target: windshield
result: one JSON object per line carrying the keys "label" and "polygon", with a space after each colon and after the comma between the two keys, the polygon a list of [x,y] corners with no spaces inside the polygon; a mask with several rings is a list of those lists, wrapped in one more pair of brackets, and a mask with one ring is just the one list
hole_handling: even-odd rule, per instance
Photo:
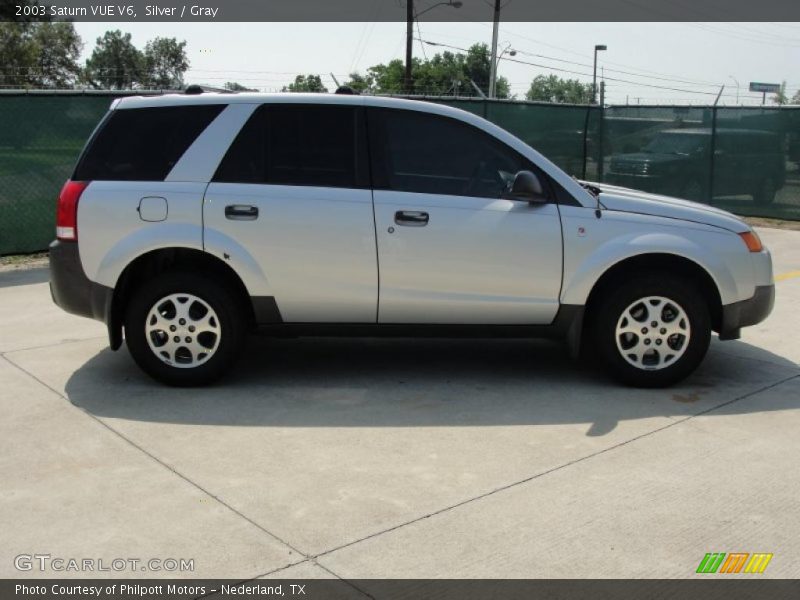
{"label": "windshield", "polygon": [[654,153],[688,155],[698,153],[705,149],[708,143],[708,136],[704,136],[695,134],[659,134],[644,147],[643,151],[647,153]]}

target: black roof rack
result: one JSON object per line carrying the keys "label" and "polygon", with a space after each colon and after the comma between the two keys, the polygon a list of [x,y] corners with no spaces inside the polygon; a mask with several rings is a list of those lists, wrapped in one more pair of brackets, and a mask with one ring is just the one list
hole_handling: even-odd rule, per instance
{"label": "black roof rack", "polygon": [[183,94],[190,95],[195,95],[202,94],[207,92],[224,93],[237,93],[231,90],[223,88],[219,88],[206,85],[192,84],[186,87]]}

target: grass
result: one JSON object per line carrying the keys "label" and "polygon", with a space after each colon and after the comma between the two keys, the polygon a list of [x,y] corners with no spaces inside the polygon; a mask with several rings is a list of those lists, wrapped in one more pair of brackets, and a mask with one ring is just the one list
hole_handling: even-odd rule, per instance
{"label": "grass", "polygon": [[30,254],[23,254],[0,256],[0,271],[4,271],[35,268],[42,267],[46,267],[48,263],[48,252],[38,252]]}

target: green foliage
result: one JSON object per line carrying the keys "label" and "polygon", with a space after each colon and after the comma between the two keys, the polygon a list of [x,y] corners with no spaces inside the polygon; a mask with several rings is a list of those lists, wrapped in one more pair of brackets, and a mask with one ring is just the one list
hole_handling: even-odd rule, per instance
{"label": "green foliage", "polygon": [[185,50],[186,41],[178,42],[176,38],[165,38],[157,37],[147,42],[144,52],[145,83],[150,87],[169,89],[179,89],[183,84],[183,75],[189,69],[189,64]]}
{"label": "green foliage", "polygon": [[319,75],[310,74],[308,75],[297,75],[294,82],[282,88],[282,92],[306,92],[327,93],[328,89],[324,85]]}
{"label": "green foliage", "polygon": [[[413,93],[424,95],[450,95],[471,96],[478,95],[470,82],[471,79],[484,93],[488,94],[490,66],[490,52],[487,44],[475,44],[468,49],[467,54],[445,51],[425,60],[414,58],[412,64]],[[379,94],[405,94],[404,76],[405,72],[405,63],[398,58],[386,64],[379,64],[368,68],[366,76],[359,76],[367,85],[361,90]],[[498,76],[496,94],[497,98],[509,98],[510,88],[507,79]],[[353,74],[350,81],[354,81]]]}
{"label": "green foliage", "polygon": [[226,82],[223,87],[228,90],[236,92],[254,92],[258,90],[250,88],[236,82]]}
{"label": "green foliage", "polygon": [[591,102],[592,94],[592,84],[586,84],[574,79],[563,79],[555,75],[540,75],[535,77],[526,95],[526,100],[561,103],[585,104]]}
{"label": "green foliage", "polygon": [[71,85],[75,82],[80,72],[78,61],[83,44],[72,23],[68,22],[45,22],[32,23],[10,22],[0,23],[0,64],[4,67],[0,71],[0,82],[3,86],[24,87],[63,87]]}
{"label": "green foliage", "polygon": [[96,88],[119,89],[127,89],[142,81],[146,71],[144,56],[132,43],[130,33],[123,34],[120,30],[106,31],[103,37],[97,38],[95,48],[91,56],[87,61],[84,76],[86,83]]}
{"label": "green foliage", "polygon": [[786,93],[786,81],[783,81],[778,92],[774,95],[772,99],[773,103],[780,105],[785,105],[789,103],[789,99]]}
{"label": "green foliage", "polygon": [[0,27],[0,66],[0,83],[5,87],[24,87],[31,84],[29,74],[35,67],[37,50],[32,42],[31,25],[11,22],[1,22]]}
{"label": "green foliage", "polygon": [[83,42],[71,22],[42,22],[34,25],[33,41],[38,50],[38,78],[37,85],[44,87],[64,87],[73,84],[78,79],[81,69],[78,63],[83,46]]}
{"label": "green foliage", "polygon": [[350,74],[350,78],[343,85],[351,88],[358,93],[373,92],[375,83],[373,75],[369,74],[365,76],[355,72]]}

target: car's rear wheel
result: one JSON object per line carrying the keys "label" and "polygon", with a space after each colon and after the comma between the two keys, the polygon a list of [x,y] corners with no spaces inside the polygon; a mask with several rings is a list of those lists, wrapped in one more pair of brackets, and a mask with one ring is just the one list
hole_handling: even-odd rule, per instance
{"label": "car's rear wheel", "polygon": [[136,292],[127,308],[125,320],[125,336],[129,351],[139,366],[152,377],[167,384],[181,386],[203,385],[212,382],[226,373],[240,353],[246,331],[242,303],[226,286],[193,274],[172,272],[163,274],[145,284]]}
{"label": "car's rear wheel", "polygon": [[631,276],[628,282],[617,286],[600,298],[592,315],[594,346],[610,373],[619,380],[627,384],[640,387],[658,387],[667,386],[682,380],[695,370],[706,354],[710,341],[711,326],[708,305],[702,295],[686,280],[666,274],[656,275],[638,273]]}

